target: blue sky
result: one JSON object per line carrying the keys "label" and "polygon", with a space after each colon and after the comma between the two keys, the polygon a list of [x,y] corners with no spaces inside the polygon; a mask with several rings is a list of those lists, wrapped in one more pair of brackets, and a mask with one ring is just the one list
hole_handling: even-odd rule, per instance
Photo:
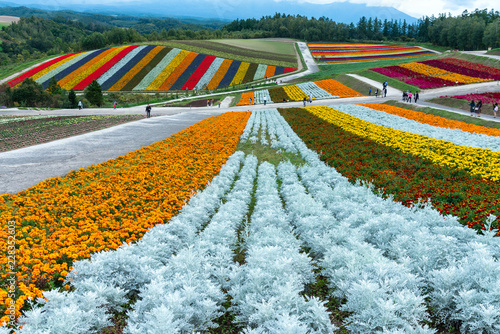
{"label": "blue sky", "polygon": [[[386,6],[393,7],[407,14],[417,18],[424,16],[437,15],[441,13],[450,13],[453,15],[461,14],[464,10],[472,11],[475,9],[482,9],[486,8],[491,9],[500,10],[500,5],[498,0],[349,0],[353,3],[363,3],[372,6]],[[69,4],[73,3],[82,5],[87,4],[114,4],[118,5],[125,2],[130,3],[136,3],[140,6],[156,0],[61,0],[45,0],[44,4],[49,5],[65,7]],[[330,3],[335,1],[329,0],[279,0],[285,7],[287,1],[296,1],[318,3]],[[6,1],[23,5],[36,2],[36,0],[4,0]],[[238,2],[238,0],[212,0],[214,4],[219,3],[222,5],[228,2]],[[164,1],[166,7],[168,4],[168,0]],[[248,0],[240,0],[245,2]]]}

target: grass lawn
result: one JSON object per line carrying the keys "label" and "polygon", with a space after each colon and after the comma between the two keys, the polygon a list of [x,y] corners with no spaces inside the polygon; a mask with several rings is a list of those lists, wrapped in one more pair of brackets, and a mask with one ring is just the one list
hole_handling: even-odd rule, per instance
{"label": "grass lawn", "polygon": [[211,41],[241,48],[248,49],[255,51],[267,52],[292,56],[295,56],[294,45],[296,43],[288,42],[268,40],[264,40],[258,39],[259,40],[245,39],[222,39],[220,40],[211,40]]}
{"label": "grass lawn", "polygon": [[53,55],[31,61],[23,63],[17,63],[0,66],[0,79],[2,79],[21,71],[22,71],[31,66],[35,65],[44,61],[56,57]]}

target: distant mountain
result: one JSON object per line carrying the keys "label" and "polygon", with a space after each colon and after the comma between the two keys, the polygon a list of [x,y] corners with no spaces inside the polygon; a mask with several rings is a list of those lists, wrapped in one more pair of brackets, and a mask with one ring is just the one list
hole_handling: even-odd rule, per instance
{"label": "distant mountain", "polygon": [[34,0],[12,0],[8,2],[0,2],[0,6],[12,6],[12,2],[29,7],[51,10],[57,10],[70,9],[76,11],[80,11],[112,15],[125,15],[205,19],[215,19],[223,21],[238,19],[254,18],[258,19],[264,16],[272,16],[276,13],[305,16],[319,18],[324,16],[336,22],[351,23],[357,23],[362,16],[392,20],[405,20],[409,23],[415,23],[418,19],[408,15],[392,7],[370,6],[345,2],[336,2],[328,4],[314,4],[301,1],[245,0],[221,1],[215,0],[185,0],[181,1],[173,0],[118,1],[111,4],[105,4],[106,0],[101,4],[72,3],[72,1],[46,1],[38,3],[28,3]]}

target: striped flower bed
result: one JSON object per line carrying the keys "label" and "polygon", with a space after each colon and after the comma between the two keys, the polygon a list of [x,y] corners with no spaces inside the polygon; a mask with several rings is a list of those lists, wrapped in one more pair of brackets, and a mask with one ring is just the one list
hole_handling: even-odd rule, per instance
{"label": "striped flower bed", "polygon": [[434,54],[434,52],[415,46],[399,45],[384,45],[362,44],[308,44],[309,48],[316,61],[326,63],[358,62],[367,61],[393,59],[399,59],[426,56]]}
{"label": "striped flower bed", "polygon": [[55,78],[60,86],[67,90],[84,90],[94,79],[100,84],[103,90],[114,91],[152,91],[217,89],[271,77],[297,70],[292,68],[251,63],[219,58],[212,56],[178,49],[152,45],[141,46],[133,45],[98,50],[82,53],[68,54],[46,62],[28,71],[8,82],[12,88],[27,78],[31,78],[47,88],[51,79]]}
{"label": "striped flower bed", "polygon": [[370,69],[373,71],[418,87],[423,89],[482,82],[496,80],[500,80],[500,70],[495,68],[456,59],[438,59],[419,62],[414,62],[401,65],[376,68]]}
{"label": "striped flower bed", "polygon": [[[320,99],[324,99],[344,97],[351,97],[364,96],[339,82],[332,79],[319,80],[321,81],[300,83],[295,85],[280,87],[262,91],[255,91],[255,104],[263,104],[263,95],[261,98],[258,94],[267,94],[267,102],[283,102],[283,98],[287,101],[301,101],[305,98],[308,100],[311,96],[313,100]],[[237,105],[244,105],[248,103],[248,97],[243,95]]]}
{"label": "striped flower bed", "polygon": [[483,104],[498,103],[500,100],[500,92],[485,92],[487,93],[468,94],[464,95],[446,96],[441,96],[441,98],[446,98],[444,97],[470,101],[472,100],[477,101],[481,100]]}

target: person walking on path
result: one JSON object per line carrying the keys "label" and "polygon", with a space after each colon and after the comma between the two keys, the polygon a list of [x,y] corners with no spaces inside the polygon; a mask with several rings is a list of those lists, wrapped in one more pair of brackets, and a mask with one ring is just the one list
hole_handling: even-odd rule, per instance
{"label": "person walking on path", "polygon": [[412,98],[413,94],[410,92],[409,91],[408,98],[408,102],[411,103],[412,102]]}
{"label": "person walking on path", "polygon": [[267,98],[265,95],[263,101],[264,99],[264,105],[266,105],[267,99]]}
{"label": "person walking on path", "polygon": [[493,108],[494,118],[496,118],[496,115],[498,111],[498,103],[497,101],[494,105],[493,103]]}
{"label": "person walking on path", "polygon": [[372,90],[370,86],[369,91],[369,96],[371,96]]}
{"label": "person walking on path", "polygon": [[147,118],[150,118],[151,108],[152,107],[148,104],[146,108],[146,112]]}
{"label": "person walking on path", "polygon": [[477,117],[480,117],[482,105],[482,101],[480,99],[476,106],[476,109]]}
{"label": "person walking on path", "polygon": [[78,103],[78,107],[80,111],[81,110],[83,109],[83,105],[81,101],[81,99]]}
{"label": "person walking on path", "polygon": [[303,106],[306,107],[306,97],[304,97],[303,100]]}
{"label": "person walking on path", "polygon": [[474,100],[471,100],[470,105],[469,103],[470,107],[470,111],[471,115],[469,116],[474,116],[475,108],[475,104]]}
{"label": "person walking on path", "polygon": [[386,86],[383,91],[384,95],[385,98],[387,95],[387,86]]}
{"label": "person walking on path", "polygon": [[414,102],[417,103],[418,98],[419,100],[419,96],[418,92],[415,92],[414,97]]}
{"label": "person walking on path", "polygon": [[117,102],[115,100],[113,105],[114,107],[114,108],[115,110],[117,106]]}
{"label": "person walking on path", "polygon": [[378,96],[378,89],[376,89],[375,94],[376,99]]}
{"label": "person walking on path", "polygon": [[312,93],[309,98],[309,103],[312,103],[313,98]]}

